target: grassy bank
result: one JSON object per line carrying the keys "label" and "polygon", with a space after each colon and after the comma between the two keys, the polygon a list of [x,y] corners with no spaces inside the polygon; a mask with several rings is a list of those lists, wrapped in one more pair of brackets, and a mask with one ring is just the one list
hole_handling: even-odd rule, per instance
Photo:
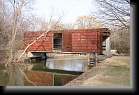
{"label": "grassy bank", "polygon": [[115,56],[108,58],[104,60],[96,66],[91,69],[75,79],[76,80],[71,81],[67,84],[64,86],[130,86],[130,56]]}

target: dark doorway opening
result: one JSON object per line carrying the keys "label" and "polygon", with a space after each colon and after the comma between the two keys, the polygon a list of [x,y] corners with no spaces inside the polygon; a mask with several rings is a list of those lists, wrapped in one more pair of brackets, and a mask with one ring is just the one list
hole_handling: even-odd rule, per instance
{"label": "dark doorway opening", "polygon": [[54,33],[53,38],[53,49],[56,50],[61,50],[62,48],[62,33]]}

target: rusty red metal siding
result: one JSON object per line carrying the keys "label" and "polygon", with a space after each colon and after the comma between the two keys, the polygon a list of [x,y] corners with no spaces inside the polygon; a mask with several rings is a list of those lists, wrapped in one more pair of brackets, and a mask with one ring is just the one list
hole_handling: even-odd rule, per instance
{"label": "rusty red metal siding", "polygon": [[[39,39],[26,50],[33,51],[52,51],[52,33],[48,33],[50,32],[44,34],[46,35],[44,36]],[[43,33],[45,32],[27,32],[25,33],[24,34],[24,44],[25,48],[31,43],[35,40],[38,38],[36,37],[38,37]]]}
{"label": "rusty red metal siding", "polygon": [[98,34],[100,33],[97,31],[90,31],[86,30],[88,31],[80,31],[72,33],[72,52],[98,52],[100,53],[102,52],[99,52],[98,46],[98,44],[102,43],[98,41],[101,41],[97,39],[100,39],[100,36]]}
{"label": "rusty red metal siding", "polygon": [[71,52],[72,50],[72,34],[70,33],[66,33],[66,32],[62,34],[62,52]]}
{"label": "rusty red metal siding", "polygon": [[[97,52],[98,54],[102,54],[102,36],[103,36],[101,32],[103,31],[101,30],[107,30],[105,29],[83,29],[79,30],[65,30],[64,33],[71,33],[72,35],[72,40],[68,40],[72,42],[69,43],[73,43],[71,45],[72,49],[71,47],[71,52],[89,52],[87,53],[94,52],[94,53]],[[63,48],[66,47],[65,43],[64,45],[63,43]],[[64,37],[63,41],[67,40],[65,38]],[[64,51],[67,51],[65,48]],[[66,38],[68,38],[67,36]]]}
{"label": "rusty red metal siding", "polygon": [[[97,52],[98,54],[102,54],[102,48],[103,36],[107,36],[107,38],[110,34],[110,30],[109,30],[106,28],[99,28],[97,29],[87,29],[73,30],[69,30],[55,31],[51,31],[46,33],[45,36],[36,41],[33,45],[32,45],[26,50],[33,51],[41,51],[52,52],[53,50],[53,37],[54,33],[62,33],[62,47],[61,51],[64,52],[88,52],[88,53],[92,52],[96,53]],[[28,32],[24,34],[25,38],[24,40],[25,46],[25,47],[29,44],[31,43],[39,36],[43,33],[43,31],[41,32]]]}

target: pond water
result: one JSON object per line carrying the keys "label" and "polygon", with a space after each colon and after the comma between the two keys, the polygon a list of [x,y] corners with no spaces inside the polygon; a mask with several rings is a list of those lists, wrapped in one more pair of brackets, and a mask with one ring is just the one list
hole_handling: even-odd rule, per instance
{"label": "pond water", "polygon": [[40,86],[61,86],[65,84],[74,79],[84,72],[88,70],[87,59],[87,57],[85,56],[70,56],[72,57],[58,58],[49,58],[46,60],[41,60],[33,62],[30,63],[22,66],[17,66],[5,68],[0,68],[0,85],[3,86],[35,86],[33,85]]}

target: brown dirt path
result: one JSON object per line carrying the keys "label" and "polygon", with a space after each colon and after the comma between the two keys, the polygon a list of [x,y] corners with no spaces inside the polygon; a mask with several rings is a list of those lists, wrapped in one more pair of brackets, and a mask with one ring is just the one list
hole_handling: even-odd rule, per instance
{"label": "brown dirt path", "polygon": [[95,66],[75,79],[71,81],[65,85],[63,86],[130,86],[130,56],[113,56],[104,60],[100,63],[97,65],[99,66]]}

